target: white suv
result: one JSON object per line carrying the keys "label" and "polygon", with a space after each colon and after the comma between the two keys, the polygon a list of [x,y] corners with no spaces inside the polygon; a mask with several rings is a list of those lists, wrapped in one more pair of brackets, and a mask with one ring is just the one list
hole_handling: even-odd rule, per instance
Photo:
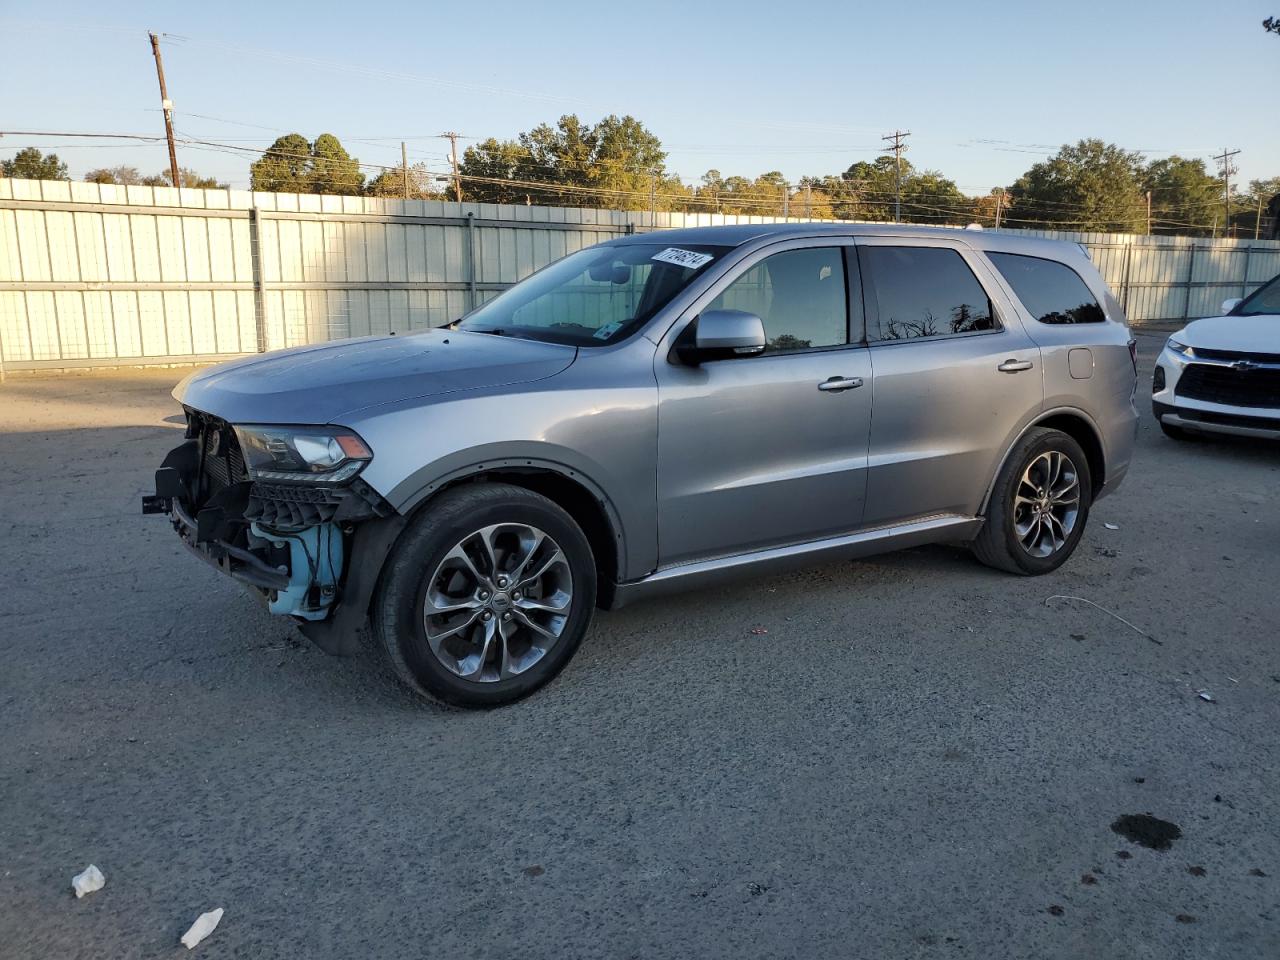
{"label": "white suv", "polygon": [[1222,306],[1224,316],[1198,319],[1172,335],[1158,358],[1153,380],[1153,412],[1165,434],[1176,439],[1187,439],[1192,430],[1280,440],[1280,275],[1244,299],[1227,300]]}

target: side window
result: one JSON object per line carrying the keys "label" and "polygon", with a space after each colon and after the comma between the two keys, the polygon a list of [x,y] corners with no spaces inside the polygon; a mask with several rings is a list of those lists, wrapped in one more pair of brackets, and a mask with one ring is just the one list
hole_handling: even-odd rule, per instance
{"label": "side window", "polygon": [[1073,269],[1055,261],[1029,256],[988,252],[987,256],[1008,283],[1030,314],[1040,322],[1048,324],[1072,324],[1105,322],[1105,316],[1098,302],[1080,276]]}
{"label": "side window", "polygon": [[706,309],[732,309],[746,311],[760,316],[764,324],[769,353],[842,345],[848,342],[848,303],[842,247],[800,249],[775,254],[756,264],[732,282]]}
{"label": "side window", "polygon": [[989,297],[958,251],[943,248],[896,246],[864,246],[859,249],[868,298],[867,337],[869,341],[892,341],[961,334],[998,329]]}

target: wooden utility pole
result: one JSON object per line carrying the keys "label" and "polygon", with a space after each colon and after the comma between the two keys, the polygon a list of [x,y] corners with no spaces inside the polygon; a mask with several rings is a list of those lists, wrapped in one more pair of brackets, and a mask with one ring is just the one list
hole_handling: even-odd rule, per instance
{"label": "wooden utility pole", "polygon": [[1255,221],[1255,233],[1254,238],[1255,240],[1260,238],[1260,229],[1263,204],[1263,200],[1261,191],[1259,191]]}
{"label": "wooden utility pole", "polygon": [[409,170],[407,160],[407,151],[405,142],[401,141],[402,163],[403,185],[403,195],[406,200],[410,199],[409,174]]}
{"label": "wooden utility pole", "polygon": [[903,140],[910,135],[910,131],[900,131],[896,130],[893,134],[882,137],[882,140],[893,142],[893,148],[895,159],[895,206],[894,223],[901,223],[901,153],[905,149]]}
{"label": "wooden utility pole", "polygon": [[1224,237],[1229,235],[1230,215],[1230,196],[1229,177],[1235,170],[1232,165],[1230,158],[1240,153],[1240,149],[1230,150],[1224,147],[1223,153],[1212,158],[1221,164],[1224,183]]}
{"label": "wooden utility pole", "polygon": [[994,221],[994,225],[995,229],[999,229],[1001,224],[1001,219],[1004,193],[1004,189],[999,189],[996,193],[996,203]]}
{"label": "wooden utility pole", "polygon": [[811,186],[811,182],[805,182],[805,216],[806,220],[812,220],[812,209]]}
{"label": "wooden utility pole", "polygon": [[789,183],[784,182],[783,187],[783,202],[782,213],[784,220],[789,219],[790,213],[790,187]]}
{"label": "wooden utility pole", "polygon": [[150,32],[149,37],[155,61],[162,101],[162,107],[164,116],[172,182],[174,187],[180,190],[181,187],[179,169],[177,161],[172,118],[172,103],[167,94],[166,84],[158,38],[154,32]]}
{"label": "wooden utility pole", "polygon": [[1151,236],[1152,230],[1152,191],[1146,191],[1146,234]]}
{"label": "wooden utility pole", "polygon": [[442,137],[450,140],[451,144],[450,156],[455,196],[455,201],[462,202],[462,194],[457,155],[457,141],[461,134],[452,131],[448,131],[441,134]]}

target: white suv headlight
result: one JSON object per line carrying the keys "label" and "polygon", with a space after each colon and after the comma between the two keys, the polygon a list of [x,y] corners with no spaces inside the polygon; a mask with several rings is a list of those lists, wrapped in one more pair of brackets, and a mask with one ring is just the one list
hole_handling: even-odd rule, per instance
{"label": "white suv headlight", "polygon": [[1196,355],[1193,348],[1175,340],[1171,337],[1166,343],[1167,348],[1173,352],[1189,359],[1194,359]]}

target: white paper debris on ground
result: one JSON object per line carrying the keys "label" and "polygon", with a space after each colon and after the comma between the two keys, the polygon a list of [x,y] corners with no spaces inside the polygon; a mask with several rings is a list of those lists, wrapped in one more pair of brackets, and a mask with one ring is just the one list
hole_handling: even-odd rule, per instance
{"label": "white paper debris on ground", "polygon": [[217,927],[224,913],[224,909],[220,907],[214,910],[201,914],[186,933],[182,936],[181,941],[188,949],[192,949],[211,934]]}
{"label": "white paper debris on ground", "polygon": [[1208,691],[1203,689],[1196,692],[1199,698],[1207,702],[1216,702],[1212,694]]}
{"label": "white paper debris on ground", "polygon": [[103,888],[105,884],[105,877],[96,865],[90,864],[84,871],[73,877],[72,884],[76,897],[79,898]]}
{"label": "white paper debris on ground", "polygon": [[1110,530],[1118,530],[1119,526],[1116,524],[1108,522],[1104,522],[1104,528]]}

